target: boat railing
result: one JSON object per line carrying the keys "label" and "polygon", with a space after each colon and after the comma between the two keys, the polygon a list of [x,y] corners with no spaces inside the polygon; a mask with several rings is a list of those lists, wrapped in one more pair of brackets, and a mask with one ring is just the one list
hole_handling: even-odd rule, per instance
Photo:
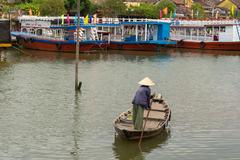
{"label": "boat railing", "polygon": [[61,36],[57,36],[47,35],[39,35],[31,33],[23,32],[19,33],[26,37],[38,38],[42,39],[53,40],[63,40],[65,39]]}
{"label": "boat railing", "polygon": [[232,20],[176,20],[172,21],[172,25],[177,26],[196,26],[211,25],[231,25],[236,24],[236,21],[238,20],[234,20],[230,19]]}
{"label": "boat railing", "polygon": [[120,42],[124,40],[124,36],[120,35],[111,35],[111,39],[109,40],[114,41],[119,41]]}
{"label": "boat railing", "polygon": [[213,37],[211,36],[194,36],[186,35],[188,36],[182,35],[172,35],[170,39],[175,40],[186,40],[201,41],[213,41]]}
{"label": "boat railing", "polygon": [[[167,18],[157,19],[137,18],[115,18],[105,17],[99,18],[91,16],[90,15],[88,23],[92,24],[101,23],[111,23],[117,24],[121,22],[127,22],[150,21],[169,22],[167,23],[171,22],[174,25],[205,25],[224,24],[237,24],[238,19],[219,19],[199,20],[192,20],[194,19],[186,20],[173,19]],[[53,17],[47,17],[33,16],[29,16],[23,15],[25,16],[18,17],[19,21],[32,21],[30,20],[37,21],[35,20],[42,21],[52,21],[56,20],[59,21],[59,25],[61,25],[61,21],[64,20],[65,22],[68,18],[71,22],[71,25],[74,25],[73,21],[77,18],[73,16],[66,17],[68,16],[60,17],[61,16]],[[87,17],[80,17],[80,21],[83,20]]]}

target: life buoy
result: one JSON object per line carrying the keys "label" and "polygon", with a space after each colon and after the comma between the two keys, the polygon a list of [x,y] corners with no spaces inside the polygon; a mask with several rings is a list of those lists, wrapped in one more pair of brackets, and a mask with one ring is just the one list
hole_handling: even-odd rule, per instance
{"label": "life buoy", "polygon": [[179,47],[183,45],[184,44],[184,40],[182,38],[179,42],[178,40],[177,46]]}
{"label": "life buoy", "polygon": [[61,46],[62,47],[60,43],[56,43],[56,46],[57,50],[61,50]]}
{"label": "life buoy", "polygon": [[200,43],[200,48],[204,48],[206,44],[202,41]]}
{"label": "life buoy", "polygon": [[34,41],[33,38],[29,38],[29,42],[32,43]]}
{"label": "life buoy", "polygon": [[25,37],[24,39],[23,37],[24,42],[27,43],[28,41],[29,40]]}
{"label": "life buoy", "polygon": [[18,45],[20,41],[20,37],[18,36],[16,36],[16,42]]}

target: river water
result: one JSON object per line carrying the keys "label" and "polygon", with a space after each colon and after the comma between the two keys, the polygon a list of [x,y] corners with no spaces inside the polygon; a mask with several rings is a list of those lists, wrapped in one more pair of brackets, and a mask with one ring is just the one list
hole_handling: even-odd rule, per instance
{"label": "river water", "polygon": [[[240,159],[240,53],[233,52],[164,49],[158,53],[150,52],[104,51],[85,54],[80,56],[79,71],[79,78],[83,83],[81,93],[76,94],[74,90],[75,70],[74,54],[68,54],[27,50],[22,53],[11,50],[0,51],[8,59],[0,64],[0,159],[5,160],[119,160],[138,159],[157,160],[193,160],[233,160]],[[138,87],[137,82],[148,75],[157,85],[152,88],[152,92],[160,92],[168,103],[172,110],[172,120],[168,129],[159,136],[143,141],[142,146],[142,152],[138,149],[137,142],[129,142],[116,137],[112,122],[119,114],[131,106],[131,101],[135,91]]]}

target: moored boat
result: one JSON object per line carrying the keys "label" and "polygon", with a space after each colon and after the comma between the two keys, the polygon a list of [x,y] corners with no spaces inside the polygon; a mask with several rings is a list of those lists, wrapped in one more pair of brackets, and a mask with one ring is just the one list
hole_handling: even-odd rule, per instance
{"label": "moored boat", "polygon": [[[17,44],[26,48],[33,49],[48,51],[73,52],[77,51],[76,50],[76,38],[77,40],[76,25],[73,23],[66,25],[60,23],[61,19],[58,17],[44,17],[25,16],[18,18],[21,23],[21,31],[10,32],[12,36],[16,37]],[[95,49],[99,46],[105,46],[105,41],[99,40],[97,31],[95,26],[86,24],[80,24],[80,33],[79,37],[80,41],[80,46],[79,48],[80,52],[88,51],[92,49]]]}
{"label": "moored boat", "polygon": [[178,41],[177,42],[176,47],[181,48],[201,49],[220,50],[226,50],[239,51],[240,49],[240,25],[238,20],[215,20],[201,21],[193,20],[187,21],[181,20],[183,21],[174,21],[171,26],[171,34],[170,39]]}
{"label": "moored boat", "polygon": [[10,29],[10,21],[6,19],[0,19],[0,32],[1,30],[0,39],[0,48],[7,48],[12,46],[11,44]]}
{"label": "moored boat", "polygon": [[157,135],[161,133],[167,127],[169,122],[171,119],[171,111],[168,105],[162,98],[162,96],[154,96],[156,97],[152,99],[151,108],[150,110],[144,110],[144,117],[143,124],[146,123],[144,130],[135,130],[132,121],[132,108],[131,108],[126,111],[122,113],[115,119],[113,124],[116,131],[118,135],[124,138],[129,140],[133,140],[140,139],[142,131],[143,131],[143,137],[141,138],[149,138]]}
{"label": "moored boat", "polygon": [[100,28],[103,30],[107,30],[109,33],[109,39],[110,43],[108,47],[109,49],[122,50],[126,50],[147,51],[159,51],[162,45],[176,44],[176,41],[170,40],[169,41],[170,31],[170,23],[168,22],[162,22],[157,20],[139,19],[121,19],[121,21],[120,22],[118,18],[117,20],[111,23],[99,24],[97,24],[98,28]]}

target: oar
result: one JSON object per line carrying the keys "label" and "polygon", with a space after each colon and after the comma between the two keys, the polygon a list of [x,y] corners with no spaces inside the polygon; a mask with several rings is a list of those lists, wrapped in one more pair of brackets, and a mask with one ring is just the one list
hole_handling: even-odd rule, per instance
{"label": "oar", "polygon": [[144,126],[141,133],[140,139],[138,145],[140,149],[142,147],[140,146],[142,141],[142,139],[145,127],[146,127],[146,123],[148,119],[150,111],[150,108],[149,108],[146,119],[145,118]]}

